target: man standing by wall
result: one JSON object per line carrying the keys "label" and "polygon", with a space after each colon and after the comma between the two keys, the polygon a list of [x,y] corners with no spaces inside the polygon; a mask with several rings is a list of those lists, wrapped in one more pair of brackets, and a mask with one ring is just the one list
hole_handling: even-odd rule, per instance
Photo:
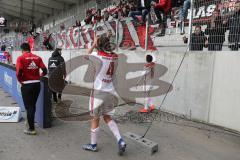
{"label": "man standing by wall", "polygon": [[211,51],[221,51],[222,49],[223,44],[225,40],[225,34],[227,27],[226,21],[223,19],[220,13],[220,10],[216,9],[214,10],[209,23],[208,24],[206,29],[205,30],[205,34],[208,35],[209,35],[208,40],[206,43],[208,46],[208,50]]}
{"label": "man standing by wall", "polygon": [[27,121],[29,126],[30,127],[25,130],[24,131],[25,134],[32,135],[36,135],[36,132],[34,123],[36,108],[36,104],[40,91],[40,68],[41,68],[43,72],[41,76],[43,76],[47,74],[47,70],[41,58],[31,53],[30,45],[27,43],[23,43],[21,46],[22,52],[23,54],[19,57],[18,57],[16,65],[16,74],[18,81],[22,84],[21,91],[24,104],[25,108],[27,112]]}
{"label": "man standing by wall", "polygon": [[[49,77],[51,76],[54,71],[56,71],[57,68],[59,70],[56,72],[59,72],[60,76],[59,76],[61,79],[62,80],[66,78],[66,72],[65,61],[63,57],[61,56],[62,52],[62,49],[58,48],[56,48],[54,52],[53,52],[51,57],[49,59],[48,63]],[[56,103],[61,101],[62,92],[61,94],[61,92],[57,94],[55,91],[52,91],[53,101]]]}
{"label": "man standing by wall", "polygon": [[228,21],[229,34],[228,38],[229,42],[229,48],[233,51],[238,51],[240,46],[240,2],[237,2],[234,7],[235,8],[234,12],[230,17]]}

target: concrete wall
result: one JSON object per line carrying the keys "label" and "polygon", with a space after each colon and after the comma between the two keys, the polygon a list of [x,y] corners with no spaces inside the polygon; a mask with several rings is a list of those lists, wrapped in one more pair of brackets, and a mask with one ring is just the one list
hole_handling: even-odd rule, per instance
{"label": "concrete wall", "polygon": [[239,53],[224,53],[220,54],[216,54],[215,59],[213,79],[211,103],[209,122],[212,123],[217,124],[221,126],[224,126],[240,131],[240,84],[239,86],[240,78],[240,62],[239,64],[240,57]]}
{"label": "concrete wall", "polygon": [[[240,65],[239,61],[240,57],[238,53],[221,52],[217,53],[205,52],[201,52],[187,53],[182,65],[174,82],[172,90],[169,93],[164,103],[162,104],[163,98],[184,56],[185,52],[163,52],[159,51],[153,54],[155,54],[158,66],[157,72],[162,72],[157,75],[159,83],[155,84],[162,89],[156,90],[158,94],[153,95],[153,102],[163,110],[177,114],[184,115],[190,118],[195,119],[209,123],[240,131],[240,110],[239,106],[240,102],[240,85],[237,83],[240,82],[240,70],[239,72]],[[143,103],[144,99],[138,96],[131,95],[132,92],[126,92],[123,90],[134,90],[133,84],[140,78],[140,74],[145,58],[146,51],[119,51],[120,55],[122,56],[118,71],[118,79],[122,79],[118,83],[122,91],[119,92],[120,97],[135,100],[140,103]],[[68,80],[81,86],[91,88],[93,84],[88,82],[83,78],[85,75],[88,67],[87,64],[81,66],[68,75]],[[77,51],[75,50],[70,50],[62,52],[66,61],[85,54],[84,50]],[[42,57],[46,65],[51,53],[48,52],[34,52]],[[76,64],[70,62],[67,66],[68,69],[74,68]],[[15,52],[13,55],[13,62],[15,62],[19,52]],[[140,87],[135,90],[140,92],[141,88]]]}

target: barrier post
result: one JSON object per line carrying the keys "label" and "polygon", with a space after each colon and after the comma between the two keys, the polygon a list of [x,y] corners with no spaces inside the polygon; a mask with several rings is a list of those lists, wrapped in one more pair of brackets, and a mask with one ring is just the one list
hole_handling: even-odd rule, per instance
{"label": "barrier post", "polygon": [[191,0],[191,2],[190,6],[191,4],[190,9],[190,14],[189,25],[189,29],[188,44],[188,52],[190,50],[190,46],[192,42],[191,43],[192,29],[193,24],[192,26],[193,16],[193,0]]}
{"label": "barrier post", "polygon": [[147,16],[146,24],[146,28],[145,41],[145,49],[147,52],[148,46],[148,40],[149,26],[149,13]]}
{"label": "barrier post", "polygon": [[36,108],[36,121],[39,127],[42,128],[49,128],[53,125],[51,123],[52,121],[52,105],[50,97],[51,94],[48,85],[48,78],[46,77],[42,77],[41,80],[41,90],[37,101]]}
{"label": "barrier post", "polygon": [[118,51],[119,47],[118,41],[119,37],[119,21],[120,17],[119,19],[120,14],[118,12],[119,16],[118,14],[118,19],[116,21],[116,30],[115,28],[116,32],[116,42],[115,40],[116,44],[116,51]]}

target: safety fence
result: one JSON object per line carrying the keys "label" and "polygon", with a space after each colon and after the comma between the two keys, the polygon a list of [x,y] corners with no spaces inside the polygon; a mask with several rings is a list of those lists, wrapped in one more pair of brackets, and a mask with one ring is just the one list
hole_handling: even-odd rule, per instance
{"label": "safety fence", "polygon": [[[6,45],[14,47],[14,50],[19,50],[19,47],[22,42],[27,41],[34,46],[34,50],[39,51],[50,50],[56,47],[61,47],[64,49],[75,49],[88,48],[93,41],[94,32],[97,32],[98,35],[111,33],[112,42],[116,44],[116,48],[133,50],[138,48],[146,50],[156,50],[157,47],[168,50],[175,48],[182,48],[182,50],[208,50],[212,51],[221,50],[238,50],[240,41],[240,19],[239,8],[240,4],[238,0],[224,1],[226,0],[184,0],[182,4],[178,5],[172,4],[171,10],[167,13],[161,13],[154,12],[154,8],[152,7],[145,23],[136,23],[136,21],[129,17],[114,19],[97,23],[93,25],[75,26],[75,20],[84,15],[77,10],[73,10],[72,15],[60,21],[56,21],[50,25],[45,27],[45,31],[36,36],[24,35],[22,33],[12,34],[7,37],[1,39],[0,45]],[[119,6],[116,5],[111,5],[101,11],[109,10],[113,10]],[[88,7],[96,6],[96,4],[91,3]],[[158,24],[159,15],[162,20]]]}

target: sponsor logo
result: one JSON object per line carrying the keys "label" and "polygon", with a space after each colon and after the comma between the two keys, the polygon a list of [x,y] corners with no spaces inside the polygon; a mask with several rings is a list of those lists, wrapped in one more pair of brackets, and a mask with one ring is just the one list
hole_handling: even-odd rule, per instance
{"label": "sponsor logo", "polygon": [[15,118],[16,114],[17,116],[18,111],[16,110],[12,110],[4,108],[2,109],[0,109],[0,120],[9,120]]}
{"label": "sponsor logo", "polygon": [[38,68],[35,62],[33,60],[29,65],[27,69],[33,70],[34,69],[38,69]]}
{"label": "sponsor logo", "polygon": [[109,83],[113,82],[113,80],[112,79],[108,80],[107,79],[103,79],[102,82]]}
{"label": "sponsor logo", "polygon": [[12,88],[12,77],[7,74],[9,73],[5,72],[4,73],[4,81],[8,87]]}
{"label": "sponsor logo", "polygon": [[52,68],[56,68],[57,67],[55,63],[53,63],[48,67]]}

